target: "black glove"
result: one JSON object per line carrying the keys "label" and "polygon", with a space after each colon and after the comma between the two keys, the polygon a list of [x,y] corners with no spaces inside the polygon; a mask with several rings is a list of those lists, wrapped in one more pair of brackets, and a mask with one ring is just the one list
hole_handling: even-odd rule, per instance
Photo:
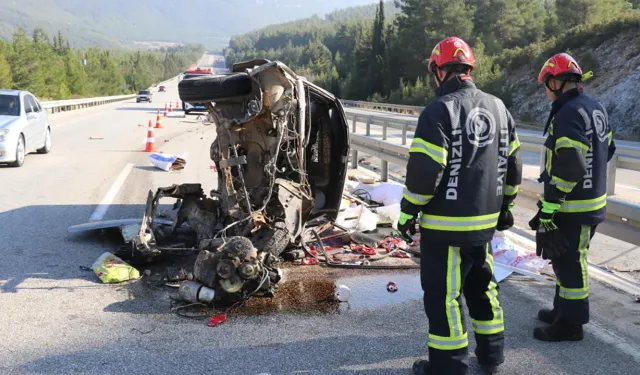
{"label": "black glove", "polygon": [[561,256],[569,250],[569,243],[565,236],[561,234],[557,226],[553,220],[555,214],[560,208],[560,203],[552,202],[547,202],[542,199],[542,207],[535,217],[531,220],[529,224],[531,228],[536,230],[536,254],[544,259],[555,259]]}
{"label": "black glove", "polygon": [[397,228],[400,233],[400,237],[408,244],[412,244],[413,240],[412,235],[416,235],[416,228],[415,230],[416,222],[415,215],[407,214],[403,212],[400,212],[400,216],[398,221]]}
{"label": "black glove", "polygon": [[496,230],[500,231],[509,230],[514,224],[514,218],[511,212],[511,208],[513,207],[513,203],[506,206],[503,206],[501,210],[500,215],[498,218]]}

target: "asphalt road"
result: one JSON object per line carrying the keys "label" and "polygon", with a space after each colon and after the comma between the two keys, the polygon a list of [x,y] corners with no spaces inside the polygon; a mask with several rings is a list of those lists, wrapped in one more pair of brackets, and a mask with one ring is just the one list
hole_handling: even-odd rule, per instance
{"label": "asphalt road", "polygon": [[[82,271],[78,266],[89,266],[105,251],[114,251],[114,244],[99,236],[72,236],[65,233],[69,226],[85,222],[96,212],[105,219],[140,217],[148,190],[174,183],[202,182],[206,192],[217,185],[208,155],[213,129],[198,122],[195,117],[163,119],[163,128],[154,131],[157,148],[167,153],[188,153],[186,170],[169,173],[152,168],[143,150],[149,118],[155,121],[156,109],[177,98],[175,82],[170,82],[167,93],[154,93],[154,104],[119,103],[53,116],[53,152],[48,155],[28,155],[23,169],[0,168],[0,374],[174,374],[193,373],[250,375],[303,374],[363,374],[382,375],[409,374],[412,360],[425,354],[427,324],[419,296],[415,272],[404,276],[396,274],[378,276],[380,280],[398,279],[402,298],[390,301],[385,292],[367,298],[383,298],[388,302],[381,304],[354,303],[366,292],[354,296],[353,308],[334,315],[284,315],[236,317],[218,328],[207,327],[202,320],[187,320],[170,312],[170,302],[165,294],[141,287],[140,283],[121,285],[100,285],[93,273]],[[530,332],[537,324],[534,317],[538,308],[549,304],[554,285],[526,281],[506,280],[500,285],[507,318],[507,361],[502,368],[502,374],[634,374],[640,365],[640,304],[632,303],[631,298],[593,281],[592,322],[587,328],[584,342],[545,344],[534,341]],[[530,213],[517,211],[518,225],[523,225]],[[479,373],[472,360],[472,374]]]}
{"label": "asphalt road", "polygon": [[[635,203],[640,203],[640,172],[626,169],[618,168],[616,172],[616,198]],[[531,152],[523,152],[523,160],[525,167],[524,172],[525,176],[532,178],[538,178],[540,171],[540,154]],[[355,108],[345,108],[347,114],[354,114],[364,116],[374,115],[393,119],[416,119],[415,116],[364,110]],[[401,144],[402,140],[402,130],[389,128],[387,132],[387,141],[394,143]],[[371,125],[370,135],[375,138],[382,139],[382,126]],[[366,130],[366,122],[357,121],[357,134],[365,134]],[[517,131],[521,134],[539,134],[530,130],[521,129]],[[410,145],[414,133],[410,130],[407,135],[407,145]],[[615,141],[619,144],[629,145],[629,142],[619,141]]]}

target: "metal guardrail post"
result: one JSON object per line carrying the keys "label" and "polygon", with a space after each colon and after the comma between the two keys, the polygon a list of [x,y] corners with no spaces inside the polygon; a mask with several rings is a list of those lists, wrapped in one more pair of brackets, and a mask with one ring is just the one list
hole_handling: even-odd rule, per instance
{"label": "metal guardrail post", "polygon": [[406,145],[407,139],[408,126],[409,126],[407,122],[405,122],[403,126],[402,133],[402,145]]}
{"label": "metal guardrail post", "polygon": [[357,125],[357,116],[354,116],[352,124],[352,132],[355,133],[356,133]]}
{"label": "metal guardrail post", "polygon": [[388,161],[384,160],[382,160],[381,167],[381,181],[383,182],[387,182],[388,180]]}
{"label": "metal guardrail post", "polygon": [[608,164],[607,169],[607,195],[611,196],[615,195],[615,186],[617,166],[618,159],[617,155],[614,155]]}
{"label": "metal guardrail post", "polygon": [[370,136],[370,132],[371,124],[372,120],[370,116],[367,120],[366,127],[366,136]]}
{"label": "metal guardrail post", "polygon": [[357,150],[353,149],[351,151],[351,169],[357,169],[358,165],[358,154]]}
{"label": "metal guardrail post", "polygon": [[383,124],[383,128],[382,139],[385,140],[387,139],[387,133],[388,121],[385,121]]}
{"label": "metal guardrail post", "polygon": [[540,157],[540,174],[542,174],[544,172],[545,168],[545,146],[541,146]]}

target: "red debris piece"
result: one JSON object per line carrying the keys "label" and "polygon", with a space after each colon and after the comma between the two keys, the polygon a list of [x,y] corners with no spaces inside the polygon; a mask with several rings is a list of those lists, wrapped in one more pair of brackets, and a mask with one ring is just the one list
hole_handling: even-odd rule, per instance
{"label": "red debris piece", "polygon": [[211,165],[210,168],[212,171],[217,172],[217,169],[215,165]]}
{"label": "red debris piece", "polygon": [[401,258],[411,258],[411,255],[404,251],[400,250],[398,250],[394,255],[394,257]]}
{"label": "red debris piece", "polygon": [[634,296],[635,302],[640,303],[640,296]]}
{"label": "red debris piece", "polygon": [[398,237],[386,237],[386,238],[378,242],[378,247],[383,248],[387,251],[387,253],[391,252],[392,250],[397,249],[405,250],[409,248],[409,247],[405,241]]}
{"label": "red debris piece", "polygon": [[310,246],[309,247],[309,252],[313,257],[317,256],[317,252],[315,248],[316,247],[312,245]]}
{"label": "red debris piece", "polygon": [[318,263],[318,259],[313,257],[306,257],[302,259],[302,264],[307,265],[317,265]]}
{"label": "red debris piece", "polygon": [[392,281],[390,281],[387,285],[387,290],[391,293],[395,293],[398,289],[398,287],[396,283]]}
{"label": "red debris piece", "polygon": [[377,254],[375,249],[365,245],[358,245],[354,243],[350,243],[350,248],[352,251],[360,253],[360,254],[373,256]]}
{"label": "red debris piece", "polygon": [[215,327],[227,321],[227,314],[225,313],[221,313],[213,316],[207,321],[207,325],[211,327]]}

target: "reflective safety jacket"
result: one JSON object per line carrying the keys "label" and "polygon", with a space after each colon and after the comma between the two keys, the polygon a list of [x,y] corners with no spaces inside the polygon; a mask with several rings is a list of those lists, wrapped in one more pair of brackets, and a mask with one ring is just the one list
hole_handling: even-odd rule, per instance
{"label": "reflective safety jacket", "polygon": [[486,243],[492,239],[501,209],[512,203],[516,196],[521,182],[522,166],[519,156],[519,142],[512,117],[501,100],[476,88],[470,77],[462,75],[448,80],[439,89],[439,97],[430,103],[421,113],[411,147],[401,208],[404,213],[415,215],[420,213],[421,241],[431,241],[456,246],[463,246]]}
{"label": "reflective safety jacket", "polygon": [[588,225],[598,224],[605,220],[607,193],[607,163],[613,156],[616,148],[606,109],[599,102],[583,93],[581,88],[576,88],[566,92],[553,103],[547,126],[548,136],[545,142],[545,167],[539,181],[544,182],[544,199],[551,202],[562,202],[560,210],[555,217],[557,221],[568,220],[577,223]]}

